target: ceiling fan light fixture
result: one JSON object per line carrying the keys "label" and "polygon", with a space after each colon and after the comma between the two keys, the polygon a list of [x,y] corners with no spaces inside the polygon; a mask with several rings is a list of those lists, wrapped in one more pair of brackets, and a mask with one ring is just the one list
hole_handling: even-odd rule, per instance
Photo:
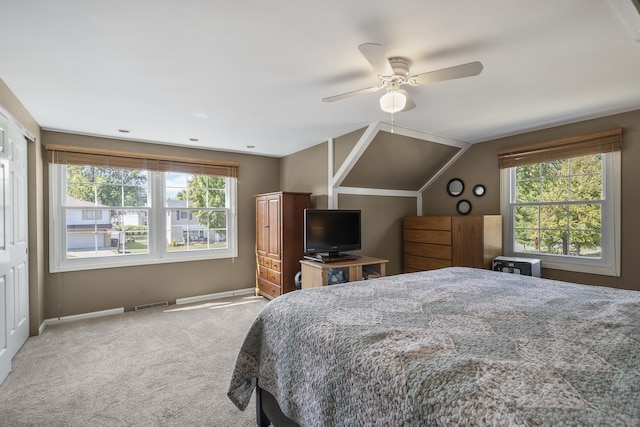
{"label": "ceiling fan light fixture", "polygon": [[407,98],[405,94],[398,90],[391,90],[386,93],[380,98],[380,106],[383,111],[389,113],[395,113],[403,110],[406,106]]}

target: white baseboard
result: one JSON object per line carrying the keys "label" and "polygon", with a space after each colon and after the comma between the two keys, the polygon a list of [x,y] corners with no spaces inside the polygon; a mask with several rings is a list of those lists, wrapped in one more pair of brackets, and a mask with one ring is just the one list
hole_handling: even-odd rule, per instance
{"label": "white baseboard", "polygon": [[67,316],[56,318],[45,319],[42,323],[39,328],[39,334],[41,335],[44,331],[48,325],[51,325],[87,319],[113,315],[124,313],[124,309],[123,307],[117,308],[93,312],[79,314]]}
{"label": "white baseboard", "polygon": [[45,319],[41,324],[39,327],[38,334],[38,335],[42,335],[47,326],[47,320]]}
{"label": "white baseboard", "polygon": [[[86,319],[106,316],[124,313],[124,307],[112,309],[67,316],[56,318],[45,319],[42,323],[39,328],[38,334],[41,335],[48,325],[52,325]],[[243,289],[216,293],[204,295],[176,299],[176,305],[193,303],[216,299],[226,298],[235,296],[248,295],[255,295],[255,287]]]}
{"label": "white baseboard", "polygon": [[255,288],[251,287],[253,288],[248,288],[239,290],[229,291],[210,294],[176,299],[176,305],[193,303],[196,302],[200,302],[215,299],[225,298],[242,295],[248,295],[250,294],[255,295]]}

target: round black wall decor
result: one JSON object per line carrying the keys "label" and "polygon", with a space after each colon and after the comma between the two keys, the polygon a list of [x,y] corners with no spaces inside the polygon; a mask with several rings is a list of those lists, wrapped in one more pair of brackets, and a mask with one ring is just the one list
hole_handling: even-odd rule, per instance
{"label": "round black wall decor", "polygon": [[456,205],[456,211],[461,215],[467,215],[471,212],[472,208],[471,204],[468,200],[464,199],[459,201]]}
{"label": "round black wall decor", "polygon": [[478,184],[473,187],[473,194],[478,197],[482,197],[486,192],[486,190],[485,186],[481,184]]}
{"label": "round black wall decor", "polygon": [[462,180],[458,178],[453,178],[448,182],[447,187],[447,193],[452,196],[456,197],[462,194],[464,190],[464,184]]}

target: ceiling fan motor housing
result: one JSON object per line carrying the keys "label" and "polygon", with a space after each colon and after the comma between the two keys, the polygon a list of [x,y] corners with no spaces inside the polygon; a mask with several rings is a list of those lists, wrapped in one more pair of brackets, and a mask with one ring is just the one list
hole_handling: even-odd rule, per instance
{"label": "ceiling fan motor housing", "polygon": [[389,62],[392,68],[395,75],[396,76],[402,77],[402,80],[408,76],[411,63],[408,59],[399,57],[393,57],[389,58]]}

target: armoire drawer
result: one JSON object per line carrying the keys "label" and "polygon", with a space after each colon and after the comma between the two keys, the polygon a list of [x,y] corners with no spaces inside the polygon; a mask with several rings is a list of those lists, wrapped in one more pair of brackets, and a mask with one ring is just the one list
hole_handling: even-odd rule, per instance
{"label": "armoire drawer", "polygon": [[279,272],[272,270],[268,270],[268,274],[267,279],[268,280],[273,283],[279,285],[281,285],[281,275]]}
{"label": "armoire drawer", "polygon": [[277,285],[281,285],[281,276],[280,272],[274,271],[276,270],[269,269],[263,266],[258,266],[258,276],[263,279],[267,280]]}
{"label": "armoire drawer", "polygon": [[278,286],[266,280],[258,278],[258,285],[260,292],[264,294],[268,297],[273,298],[281,295],[281,290],[280,286]]}

